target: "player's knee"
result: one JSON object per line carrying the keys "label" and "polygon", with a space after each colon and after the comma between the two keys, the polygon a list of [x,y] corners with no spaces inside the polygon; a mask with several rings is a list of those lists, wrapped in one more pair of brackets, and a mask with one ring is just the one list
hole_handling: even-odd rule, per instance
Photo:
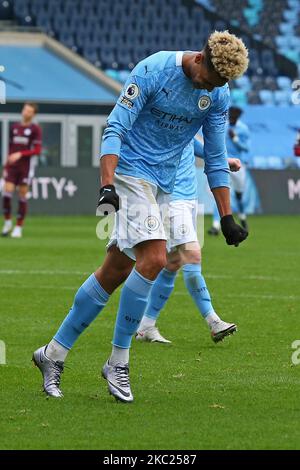
{"label": "player's knee", "polygon": [[198,242],[194,242],[186,244],[180,248],[180,253],[182,265],[189,264],[200,264],[201,262],[201,250],[199,245]]}
{"label": "player's knee", "polygon": [[166,253],[162,253],[158,252],[159,253],[152,253],[151,257],[144,257],[138,260],[136,265],[137,269],[141,274],[147,278],[151,279],[155,279],[155,278],[164,267],[166,267],[167,261],[166,257]]}
{"label": "player's knee", "polygon": [[184,264],[200,264],[201,262],[201,256],[200,252],[195,250],[196,251],[187,251],[185,254]]}
{"label": "player's knee", "polygon": [[158,253],[151,257],[151,260],[148,261],[149,268],[150,268],[158,273],[165,267],[167,263],[166,254],[164,253]]}
{"label": "player's knee", "polygon": [[167,270],[174,272],[178,271],[181,267],[182,266],[182,262],[180,254],[178,251],[173,251],[175,252],[170,253],[167,260],[167,265],[165,266]]}

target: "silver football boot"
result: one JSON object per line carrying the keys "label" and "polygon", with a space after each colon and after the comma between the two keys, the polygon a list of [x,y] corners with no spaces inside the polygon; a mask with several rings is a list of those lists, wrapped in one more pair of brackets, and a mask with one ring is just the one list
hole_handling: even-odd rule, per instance
{"label": "silver football boot", "polygon": [[129,373],[129,368],[128,364],[120,364],[110,365],[108,360],[103,367],[102,372],[102,377],[107,381],[108,385],[109,393],[115,397],[116,399],[126,403],[133,402],[133,396],[130,388]]}
{"label": "silver football boot", "polygon": [[47,345],[40,348],[33,353],[32,359],[35,365],[38,367],[42,374],[43,378],[43,389],[45,393],[49,396],[57,398],[62,398],[63,394],[59,387],[60,387],[61,375],[64,369],[64,363],[60,361],[54,361],[50,359],[46,356],[45,352]]}

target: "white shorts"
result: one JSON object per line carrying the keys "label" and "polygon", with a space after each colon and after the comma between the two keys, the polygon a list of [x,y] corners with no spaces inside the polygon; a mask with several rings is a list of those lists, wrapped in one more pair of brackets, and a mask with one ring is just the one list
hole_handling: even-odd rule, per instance
{"label": "white shorts", "polygon": [[246,169],[244,165],[242,165],[239,171],[230,173],[231,179],[231,189],[236,192],[242,193],[245,191],[246,175]]}
{"label": "white shorts", "polygon": [[167,240],[165,226],[168,222],[168,207],[170,195],[166,194],[158,187],[142,179],[120,174],[115,175],[115,183],[116,191],[120,198],[120,209],[115,215],[114,227],[107,248],[113,245],[115,245],[128,256],[135,261],[134,247],[143,241],[156,239]]}
{"label": "white shorts", "polygon": [[198,242],[197,229],[197,200],[175,200],[169,202],[169,237],[167,243],[167,247],[168,253],[178,246],[192,242]]}

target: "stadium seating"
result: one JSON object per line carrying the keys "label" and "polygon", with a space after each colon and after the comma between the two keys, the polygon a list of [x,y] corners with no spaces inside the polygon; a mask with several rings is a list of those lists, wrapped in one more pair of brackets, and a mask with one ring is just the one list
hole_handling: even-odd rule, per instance
{"label": "stadium seating", "polygon": [[[291,65],[287,71],[286,63],[299,63],[300,51],[299,23],[300,15],[300,0],[239,0],[163,0],[150,0],[146,2],[141,0],[116,0],[112,2],[105,0],[13,0],[6,0],[0,9],[3,18],[14,15],[20,25],[35,25],[60,41],[66,46],[81,54],[96,66],[105,69],[109,75],[123,82],[136,62],[148,55],[162,49],[199,50],[204,44],[209,33],[215,29],[227,29],[229,24],[239,28],[239,32],[250,51],[250,64],[247,76],[231,83],[233,102],[241,104],[276,103],[280,105],[290,105],[290,98],[291,82],[296,76],[296,67]],[[278,51],[289,59],[284,63],[283,55],[278,56]],[[123,20],[126,11],[126,21]]]}

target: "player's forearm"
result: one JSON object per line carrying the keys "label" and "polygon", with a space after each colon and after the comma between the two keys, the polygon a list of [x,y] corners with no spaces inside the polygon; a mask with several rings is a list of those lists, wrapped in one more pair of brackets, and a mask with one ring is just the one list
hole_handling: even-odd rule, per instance
{"label": "player's forearm", "polygon": [[227,187],[219,187],[217,188],[213,188],[212,191],[213,194],[218,208],[219,213],[221,218],[226,215],[231,215],[232,213],[230,201],[230,189]]}
{"label": "player's forearm", "polygon": [[29,150],[24,150],[20,152],[23,158],[24,157],[30,157],[36,155],[40,155],[41,151],[42,150],[41,145],[36,145],[35,147]]}
{"label": "player's forearm", "polygon": [[115,170],[117,166],[118,160],[118,156],[113,154],[106,154],[101,157],[100,164],[100,176],[101,186],[111,185],[114,184],[114,180]]}

